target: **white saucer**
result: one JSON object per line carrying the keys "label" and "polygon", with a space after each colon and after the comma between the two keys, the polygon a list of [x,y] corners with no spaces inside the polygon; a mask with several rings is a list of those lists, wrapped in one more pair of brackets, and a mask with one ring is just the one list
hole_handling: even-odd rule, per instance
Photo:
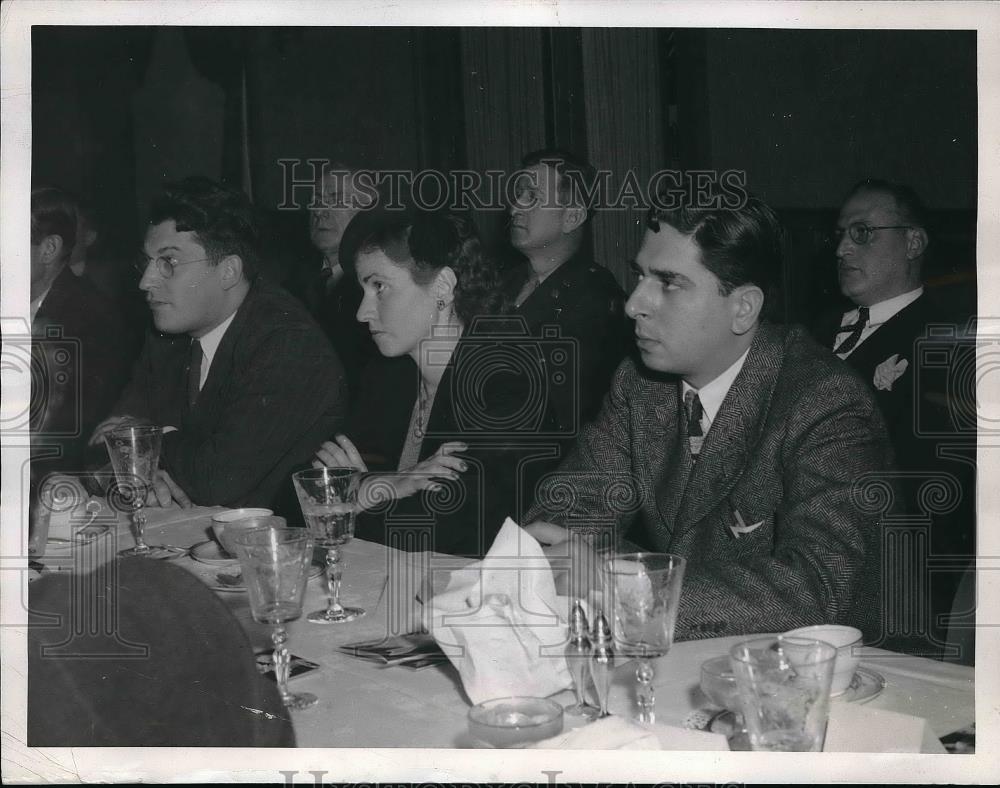
{"label": "white saucer", "polygon": [[[244,584],[234,585],[224,585],[214,581],[210,586],[213,591],[229,593],[245,593],[247,589]],[[324,572],[324,567],[312,565],[310,569],[308,577],[311,579],[319,576]],[[236,574],[233,572],[227,572],[227,574]]]}
{"label": "white saucer", "polygon": [[858,703],[865,703],[878,696],[886,686],[886,679],[880,674],[875,671],[865,667],[858,667],[847,689],[841,694],[832,698],[830,700]]}
{"label": "white saucer", "polygon": [[237,563],[238,559],[224,552],[220,546],[214,540],[208,540],[194,545],[190,550],[191,557],[200,562],[212,565],[226,565]]}

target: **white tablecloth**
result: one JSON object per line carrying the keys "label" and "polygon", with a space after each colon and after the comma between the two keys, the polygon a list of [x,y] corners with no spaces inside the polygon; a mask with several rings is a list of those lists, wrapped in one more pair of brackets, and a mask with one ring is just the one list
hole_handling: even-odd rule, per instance
{"label": "white tablecloth", "polygon": [[[355,541],[346,546],[342,602],[367,609],[367,616],[344,625],[315,625],[302,619],[289,625],[291,652],[321,664],[321,668],[292,681],[292,690],[307,690],[319,696],[319,705],[293,716],[299,747],[466,747],[466,715],[469,704],[451,665],[414,671],[403,667],[383,667],[339,653],[336,646],[403,632],[412,611],[400,611],[408,592],[385,592],[390,566],[414,558],[373,543]],[[868,648],[861,664],[885,676],[886,688],[869,706],[925,718],[938,737],[974,723],[974,671],[970,668]],[[709,705],[698,688],[700,664],[709,657],[724,654],[741,636],[678,643],[656,665],[657,722],[680,725],[693,710]],[[150,510],[147,542],[188,546],[210,539],[212,509]],[[627,661],[617,668],[609,705],[612,713],[633,716],[633,665]],[[267,631],[252,621],[245,592],[220,594],[249,632],[256,647],[269,646]],[[134,543],[122,517],[112,539],[105,538],[103,547],[90,546],[89,562]],[[83,567],[85,552],[54,544],[45,561],[50,567]],[[205,564],[186,556],[175,561],[213,586],[214,575],[224,567]],[[325,595],[321,577],[309,581],[304,609],[308,612],[325,607]],[[433,559],[434,568],[454,566],[457,559]],[[568,691],[554,698],[565,705],[573,701]],[[75,527],[56,525],[50,535],[62,535],[58,529]],[[419,604],[412,607],[419,616]]]}

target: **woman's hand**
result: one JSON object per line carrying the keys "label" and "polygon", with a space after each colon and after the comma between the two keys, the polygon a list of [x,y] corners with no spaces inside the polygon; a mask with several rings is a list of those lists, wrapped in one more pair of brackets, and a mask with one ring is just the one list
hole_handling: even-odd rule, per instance
{"label": "woman's hand", "polygon": [[368,471],[367,467],[354,444],[344,434],[337,434],[334,442],[328,441],[324,442],[316,454],[317,459],[312,463],[315,468],[329,467],[334,468],[352,468],[364,472]]}
{"label": "woman's hand", "polygon": [[468,445],[463,442],[454,441],[443,443],[435,453],[400,475],[396,483],[397,497],[407,497],[423,490],[436,491],[442,487],[441,479],[457,481],[461,473],[465,472],[468,466],[465,460],[455,454],[467,451]]}
{"label": "woman's hand", "polygon": [[391,500],[409,497],[423,490],[434,491],[442,488],[442,479],[457,480],[462,472],[467,470],[466,460],[454,455],[469,449],[466,443],[456,441],[444,443],[434,454],[406,471],[367,476],[358,495],[363,509],[370,509],[383,504]]}

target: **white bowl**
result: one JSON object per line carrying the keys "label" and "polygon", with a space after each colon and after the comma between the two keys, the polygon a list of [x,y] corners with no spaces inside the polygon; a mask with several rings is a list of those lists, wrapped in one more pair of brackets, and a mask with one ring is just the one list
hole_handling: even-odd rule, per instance
{"label": "white bowl", "polygon": [[213,522],[226,523],[251,517],[268,516],[273,514],[272,510],[265,508],[240,508],[238,509],[232,509],[217,513],[212,518]]}
{"label": "white bowl", "polygon": [[831,696],[841,695],[847,690],[859,665],[862,634],[859,629],[850,626],[821,624],[794,629],[785,633],[783,636],[809,638],[828,643],[837,649],[837,655],[831,687]]}
{"label": "white bowl", "polygon": [[262,508],[242,508],[221,512],[213,516],[212,531],[217,541],[226,553],[236,557],[235,544],[232,540],[239,531],[246,530],[263,525],[262,518],[270,517],[273,513],[270,509]]}

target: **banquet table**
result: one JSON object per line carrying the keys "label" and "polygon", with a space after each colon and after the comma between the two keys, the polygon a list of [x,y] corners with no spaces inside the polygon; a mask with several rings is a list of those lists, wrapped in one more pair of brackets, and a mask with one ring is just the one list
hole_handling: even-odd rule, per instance
{"label": "banquet table", "polygon": [[[290,681],[291,690],[314,692],[320,702],[310,709],[294,712],[293,721],[298,747],[469,747],[466,716],[470,705],[456,670],[449,664],[415,670],[401,666],[387,667],[338,652],[338,646],[411,631],[419,620],[420,604],[413,601],[415,587],[407,578],[415,556],[356,539],[344,547],[343,604],[362,606],[368,613],[357,621],[336,625],[314,625],[301,618],[288,626],[291,653],[320,664],[320,668]],[[869,707],[925,718],[933,735],[940,737],[971,725],[975,720],[973,668],[866,647],[861,664],[885,678],[885,689],[867,702]],[[703,660],[726,653],[743,635],[676,643],[668,654],[656,661],[656,722],[680,727],[694,710],[710,705],[699,689],[699,669]],[[74,516],[60,526],[54,522],[49,537],[56,535],[43,563],[52,571],[79,569],[134,543],[125,515],[118,515],[102,538],[86,548],[73,544],[66,531],[77,529],[83,518]],[[149,509],[146,542],[189,548],[211,539],[211,516],[221,508]],[[266,628],[252,621],[246,591],[220,590],[216,574],[234,567],[203,563],[186,554],[173,560],[214,588],[244,626],[255,648],[264,649],[271,645]],[[618,660],[608,705],[612,714],[634,717],[634,668],[630,662]],[[308,581],[304,613],[325,607],[325,592],[322,576]],[[443,575],[465,560],[424,554],[424,565]],[[564,706],[575,701],[570,690],[553,697]]]}

